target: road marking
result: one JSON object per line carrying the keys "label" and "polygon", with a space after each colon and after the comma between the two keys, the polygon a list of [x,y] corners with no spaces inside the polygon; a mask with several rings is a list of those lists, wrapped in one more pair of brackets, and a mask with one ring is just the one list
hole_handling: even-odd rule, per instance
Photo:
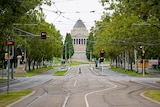
{"label": "road marking", "polygon": [[77,80],[75,80],[74,85],[75,87],[77,83]]}
{"label": "road marking", "polygon": [[85,93],[85,99],[86,107],[89,107],[89,102],[88,104],[87,96],[92,94],[104,91],[113,89],[117,87],[118,86],[110,82],[107,82],[113,86],[114,87],[103,89],[104,90],[99,90],[87,93],[86,95]]}

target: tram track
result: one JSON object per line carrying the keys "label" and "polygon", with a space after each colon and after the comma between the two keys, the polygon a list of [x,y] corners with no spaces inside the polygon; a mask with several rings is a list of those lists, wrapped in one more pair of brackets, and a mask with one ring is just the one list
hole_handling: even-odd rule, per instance
{"label": "tram track", "polygon": [[[116,107],[119,105],[117,104],[116,104],[114,100],[116,99],[114,98],[115,97],[111,98],[108,96],[113,96],[116,94],[112,95],[113,93],[118,91],[125,94],[125,95],[122,96],[124,97],[126,96],[125,100],[126,98],[126,101],[124,102],[133,101],[130,104],[130,106],[128,105],[129,107],[131,106],[139,105],[141,107],[153,107],[153,105],[149,103],[147,103],[147,100],[141,97],[140,94],[145,91],[149,89],[150,87],[143,85],[130,81],[123,81],[123,83],[119,81],[116,81],[110,80],[114,83],[118,85],[119,86],[115,89],[111,91],[107,92],[103,94],[104,99],[107,105],[107,107],[115,107],[116,105]],[[122,97],[121,95],[123,95],[119,93],[119,95],[117,92],[117,97],[123,98]],[[123,102],[123,100],[121,104],[121,106],[123,105],[124,107]],[[121,100],[123,99],[118,99]]]}
{"label": "tram track", "polygon": [[[148,89],[148,86],[143,85],[135,82],[122,79],[116,79],[116,80],[109,78],[106,77],[108,76],[100,76],[93,73],[91,69],[90,70],[88,66],[80,66],[81,68],[81,73],[79,73],[79,66],[75,66],[77,67],[73,67],[68,71],[67,75],[58,77],[54,76],[48,81],[40,85],[33,87],[32,89],[36,92],[32,95],[25,101],[20,104],[22,105],[16,105],[12,107],[38,107],[43,106],[50,107],[54,106],[55,107],[95,107],[99,106],[100,107],[124,107],[122,106],[131,107],[154,107],[145,102],[146,100],[140,96],[140,93]],[[159,106],[154,106],[157,107]]]}

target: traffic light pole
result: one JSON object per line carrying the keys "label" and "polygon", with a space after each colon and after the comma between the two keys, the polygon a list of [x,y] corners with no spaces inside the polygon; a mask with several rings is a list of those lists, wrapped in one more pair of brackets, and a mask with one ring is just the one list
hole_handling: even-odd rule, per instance
{"label": "traffic light pole", "polygon": [[143,76],[145,76],[145,59],[143,59]]}
{"label": "traffic light pole", "polygon": [[12,47],[12,64],[11,62],[12,66],[11,75],[11,79],[14,79],[14,44]]}
{"label": "traffic light pole", "polygon": [[8,55],[7,68],[7,94],[9,91],[9,81],[10,77],[9,79],[10,69],[10,46],[7,46]]}
{"label": "traffic light pole", "polygon": [[[145,76],[145,58],[141,59],[143,60],[143,76]],[[145,54],[144,47],[142,49],[142,53]]]}
{"label": "traffic light pole", "polygon": [[103,76],[103,65],[104,57],[104,53],[105,53],[103,49],[101,49],[100,54],[100,60],[101,66],[102,74]]}
{"label": "traffic light pole", "polygon": [[[10,60],[13,59],[14,53],[14,42],[12,37],[12,40],[9,36],[7,40],[6,39],[7,50],[8,54],[7,63],[7,74],[6,72],[7,76],[6,74],[7,78],[7,94],[9,91],[9,87],[10,73],[10,62],[11,64]],[[12,80],[13,78],[13,71],[14,67],[12,64]],[[11,57],[12,54],[12,59]],[[12,50],[11,51],[11,49],[12,49]]]}
{"label": "traffic light pole", "polygon": [[101,63],[102,71],[102,76],[103,74],[103,62]]}
{"label": "traffic light pole", "polygon": [[142,49],[142,56],[141,54],[142,58],[142,72],[144,77],[145,75],[145,53],[144,46],[140,46],[140,49]]}

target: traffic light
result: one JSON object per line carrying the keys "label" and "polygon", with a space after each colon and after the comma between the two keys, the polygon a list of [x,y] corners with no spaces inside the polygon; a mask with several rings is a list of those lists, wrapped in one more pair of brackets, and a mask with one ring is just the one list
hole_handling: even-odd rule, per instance
{"label": "traffic light", "polygon": [[104,57],[104,51],[103,48],[100,52],[100,57]]}
{"label": "traffic light", "polygon": [[100,51],[100,63],[104,61],[104,53],[105,53],[103,49]]}
{"label": "traffic light", "polygon": [[14,45],[14,41],[8,40],[7,39],[6,44],[7,46]]}
{"label": "traffic light", "polygon": [[8,59],[8,53],[6,51],[5,56],[4,60],[5,59],[6,62]]}
{"label": "traffic light", "polygon": [[145,60],[145,53],[143,53],[141,55],[143,60],[144,58]]}
{"label": "traffic light", "polygon": [[100,59],[100,63],[104,61],[104,57],[101,57]]}
{"label": "traffic light", "polygon": [[41,32],[41,39],[46,39],[46,32]]}

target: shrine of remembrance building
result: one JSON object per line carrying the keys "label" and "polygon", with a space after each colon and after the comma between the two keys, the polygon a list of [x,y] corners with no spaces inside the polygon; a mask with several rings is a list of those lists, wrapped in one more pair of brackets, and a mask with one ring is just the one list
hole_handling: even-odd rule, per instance
{"label": "shrine of remembrance building", "polygon": [[86,48],[88,37],[89,33],[88,35],[88,29],[87,31],[86,27],[82,21],[82,20],[79,19],[76,23],[71,31],[72,43],[73,43],[74,51],[74,55],[72,56],[72,60],[83,61],[88,61],[86,57]]}

